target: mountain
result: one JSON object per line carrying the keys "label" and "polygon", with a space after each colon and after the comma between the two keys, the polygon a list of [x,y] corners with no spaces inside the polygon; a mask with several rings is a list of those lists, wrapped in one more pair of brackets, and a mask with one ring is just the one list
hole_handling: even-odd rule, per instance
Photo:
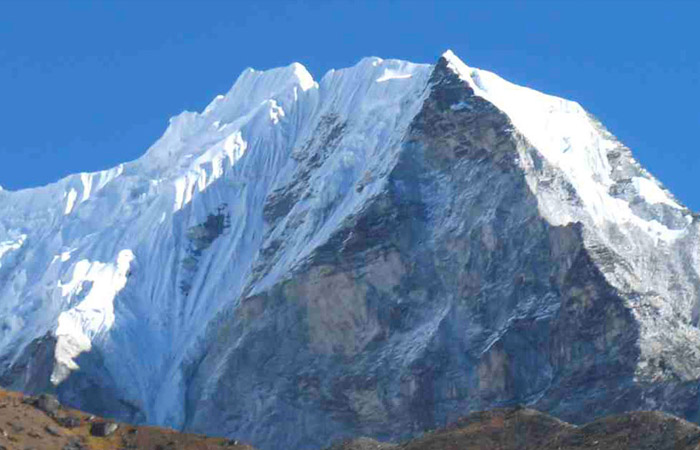
{"label": "mountain", "polygon": [[172,119],[163,136],[139,159],[102,172],[74,175],[48,186],[14,192],[0,190],[0,385],[31,393],[54,392],[66,404],[104,416],[241,439],[263,449],[319,449],[337,439],[362,435],[398,441],[455,420],[466,412],[523,403],[576,423],[632,409],[659,409],[698,421],[700,362],[698,319],[699,220],[633,159],[631,152],[578,104],[511,84],[488,71],[470,68],[448,50],[434,66],[368,57],[349,69],[330,71],[317,83],[301,64],[265,71],[245,70],[230,90],[199,113],[186,112]]}

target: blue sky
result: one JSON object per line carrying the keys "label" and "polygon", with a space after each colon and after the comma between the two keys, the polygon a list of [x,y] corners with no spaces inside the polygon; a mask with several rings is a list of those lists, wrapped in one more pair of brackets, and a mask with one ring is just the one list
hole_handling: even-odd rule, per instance
{"label": "blue sky", "polygon": [[700,169],[700,148],[696,139],[700,126],[700,38],[697,31],[700,2],[524,1],[457,2],[453,1],[251,1],[213,2],[119,1],[0,1],[0,185],[11,190],[49,183],[73,172],[101,170],[138,157],[164,132],[168,118],[186,109],[199,111],[216,95],[227,91],[243,68],[265,69],[300,61],[318,79],[329,69],[351,66],[365,55],[432,63],[449,47],[469,65],[494,71],[508,80],[577,101],[603,121],[606,126],[633,150],[637,158],[687,205],[700,211],[700,194],[695,181]]}

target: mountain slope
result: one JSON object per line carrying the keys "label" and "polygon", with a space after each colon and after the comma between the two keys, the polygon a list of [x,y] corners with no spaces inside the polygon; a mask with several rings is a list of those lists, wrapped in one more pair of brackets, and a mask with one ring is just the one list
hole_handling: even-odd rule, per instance
{"label": "mountain slope", "polygon": [[[416,438],[397,444],[382,442],[367,438],[358,438],[336,443],[327,450],[352,450],[405,449],[416,450],[468,448],[478,450],[503,449],[533,450],[595,448],[618,449],[696,449],[700,440],[700,428],[696,425],[666,414],[655,412],[638,412],[606,417],[578,427],[534,410],[519,408],[505,408],[468,414],[443,428],[429,431]],[[204,436],[179,433],[172,430],[115,423],[62,406],[51,396],[28,397],[17,393],[0,391],[0,447],[8,450],[32,448],[69,450],[104,449],[223,449],[253,450],[253,448],[234,439],[210,438]]]}
{"label": "mountain slope", "polygon": [[139,427],[107,421],[82,412],[63,407],[53,397],[44,395],[37,398],[27,397],[14,392],[0,391],[0,448],[7,450],[22,450],[31,449],[54,450],[126,449],[145,449],[218,450],[225,448],[231,450],[254,450],[249,446],[233,440],[178,433],[172,430],[153,427]]}
{"label": "mountain slope", "polygon": [[334,446],[330,450],[366,450],[380,448],[410,450],[459,450],[463,449],[486,450],[494,449],[533,450],[571,450],[597,448],[613,450],[631,450],[644,449],[663,450],[696,449],[700,438],[700,429],[695,425],[672,416],[656,412],[637,412],[603,418],[579,427],[570,424],[533,410],[509,408],[473,413],[442,429],[433,431],[413,440],[397,445],[385,444],[359,439]]}
{"label": "mountain slope", "polygon": [[368,57],[352,68],[329,72],[317,84],[300,64],[263,72],[245,70],[228,94],[218,97],[201,113],[182,113],[141,159],[101,173],[73,175],[51,186],[16,192],[0,191],[0,379],[4,385],[33,392],[55,390],[64,402],[104,415],[241,438],[261,448],[318,448],[342,436],[368,435],[388,440],[405,437],[456,419],[465,411],[523,402],[576,422],[630,409],[660,409],[697,419],[700,354],[698,347],[698,220],[636,162],[629,151],[579,105],[511,84],[490,73],[468,67],[449,51],[433,66]]}

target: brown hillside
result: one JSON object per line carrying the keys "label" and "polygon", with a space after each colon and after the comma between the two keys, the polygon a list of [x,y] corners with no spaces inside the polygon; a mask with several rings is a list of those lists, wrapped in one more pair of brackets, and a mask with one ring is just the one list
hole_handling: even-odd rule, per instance
{"label": "brown hillside", "polygon": [[[675,417],[657,412],[638,412],[604,418],[580,427],[572,425],[531,409],[507,408],[471,414],[445,428],[401,444],[382,443],[368,438],[361,438],[333,445],[330,450],[575,450],[581,449],[622,450],[700,450],[700,427]],[[255,450],[250,446],[231,440],[177,432],[169,429],[118,424],[61,406],[52,396],[31,397],[0,390],[0,450],[107,450],[111,449],[188,450]],[[107,430],[108,436],[99,436]]]}
{"label": "brown hillside", "polygon": [[123,424],[116,424],[118,428],[106,437],[92,435],[113,427],[112,423],[81,412],[60,406],[52,396],[29,397],[18,393],[0,391],[0,450],[85,450],[134,449],[167,450],[181,449],[186,450],[223,450],[254,450],[249,446],[226,439],[179,433],[173,430],[155,427],[140,427]]}
{"label": "brown hillside", "polygon": [[574,426],[533,410],[510,408],[474,413],[445,428],[393,447],[385,447],[376,442],[356,440],[334,446],[333,450],[369,450],[394,448],[398,450],[587,450],[700,450],[700,428],[696,425],[666,414],[655,412],[637,412],[600,419],[581,427]]}

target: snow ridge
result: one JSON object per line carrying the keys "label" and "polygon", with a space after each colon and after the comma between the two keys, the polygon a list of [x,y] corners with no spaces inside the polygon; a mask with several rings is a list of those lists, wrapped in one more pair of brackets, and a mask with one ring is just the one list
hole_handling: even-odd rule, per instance
{"label": "snow ridge", "polygon": [[[611,196],[608,190],[616,183],[612,177],[614,170],[607,155],[621,145],[611,136],[601,133],[590,119],[589,115],[578,103],[541,93],[531,89],[515,85],[488,71],[470,68],[449,50],[442,55],[452,69],[480,96],[492,103],[509,116],[515,126],[548,162],[562,171],[574,187],[585,207],[585,212],[599,227],[608,222],[619,224],[629,224],[636,230],[641,230],[656,239],[672,241],[683,235],[684,230],[670,228],[657,220],[647,220],[635,214],[627,201]],[[689,212],[666,194],[657,181],[646,177],[634,177],[634,186],[641,197],[648,203],[662,203]],[[563,225],[582,220],[579,210],[562,211],[558,204],[546,205],[543,200],[542,211],[552,224]]]}

